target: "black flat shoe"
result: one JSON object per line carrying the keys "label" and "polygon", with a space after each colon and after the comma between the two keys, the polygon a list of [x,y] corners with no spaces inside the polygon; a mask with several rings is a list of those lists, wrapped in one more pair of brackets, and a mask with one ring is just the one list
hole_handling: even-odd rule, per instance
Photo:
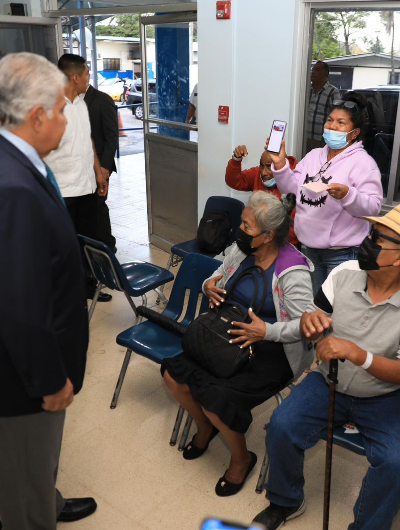
{"label": "black flat shoe", "polygon": [[96,501],[92,498],[74,498],[72,499],[65,499],[65,505],[63,509],[57,518],[57,521],[71,522],[80,520],[90,515],[96,511],[97,507]]}
{"label": "black flat shoe", "polygon": [[221,497],[225,497],[234,495],[239,492],[242,488],[247,478],[253,469],[257,462],[257,456],[254,452],[249,451],[251,457],[250,461],[244,480],[240,483],[233,483],[228,481],[225,477],[225,475],[219,479],[215,489],[216,494]]}
{"label": "black flat shoe", "polygon": [[188,443],[184,449],[183,454],[183,458],[187,460],[193,460],[198,458],[204,454],[208,448],[209,444],[213,439],[220,431],[213,426],[213,430],[207,444],[205,448],[198,448],[194,443],[195,438],[196,434],[192,438],[191,442]]}

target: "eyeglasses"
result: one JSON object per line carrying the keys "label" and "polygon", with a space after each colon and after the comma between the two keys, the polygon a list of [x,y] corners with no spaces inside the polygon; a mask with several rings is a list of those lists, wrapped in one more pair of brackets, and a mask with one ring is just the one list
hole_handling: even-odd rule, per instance
{"label": "eyeglasses", "polygon": [[[373,227],[372,227],[370,231],[371,242],[372,241],[375,245],[379,239],[384,239],[388,241],[392,242],[398,245],[400,245],[400,240],[398,240],[389,236],[385,235],[381,233]],[[399,251],[400,249],[381,249],[384,250],[395,250]]]}
{"label": "eyeglasses", "polygon": [[333,100],[333,105],[336,106],[341,106],[352,109],[353,108],[355,108],[358,113],[359,111],[359,109],[358,104],[352,101],[346,101],[338,99],[337,100]]}
{"label": "eyeglasses", "polygon": [[309,177],[309,181],[316,182],[320,180],[326,171],[327,171],[331,164],[331,162],[327,162],[323,164],[323,165],[318,172],[318,173],[311,177]]}

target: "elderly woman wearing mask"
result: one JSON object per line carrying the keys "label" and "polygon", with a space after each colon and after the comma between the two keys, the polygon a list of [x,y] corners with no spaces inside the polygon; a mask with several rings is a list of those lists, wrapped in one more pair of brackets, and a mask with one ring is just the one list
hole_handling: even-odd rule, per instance
{"label": "elderly woman wearing mask", "polygon": [[[196,422],[198,431],[183,452],[183,457],[188,460],[196,459],[205,452],[214,436],[220,432],[228,444],[231,454],[229,468],[216,484],[216,495],[229,496],[239,492],[257,460],[256,454],[248,451],[244,435],[252,421],[251,410],[268,399],[300,376],[314,357],[310,342],[300,336],[299,319],[312,298],[310,271],[312,266],[305,256],[286,241],[291,222],[289,211],[276,196],[259,191],[252,194],[243,214],[236,241],[230,248],[220,267],[205,283],[203,289],[205,294],[210,300],[210,306],[223,304],[226,290],[239,274],[251,266],[257,265],[264,269],[268,280],[268,294],[258,317],[254,314],[249,306],[254,290],[254,279],[249,276],[239,281],[233,292],[232,300],[248,310],[251,318],[250,325],[233,321],[229,336],[234,343],[253,344],[254,360],[228,379],[218,378],[187,353],[164,362],[162,370],[167,387]],[[255,306],[260,302],[263,289],[263,279],[259,271],[259,290]]]}

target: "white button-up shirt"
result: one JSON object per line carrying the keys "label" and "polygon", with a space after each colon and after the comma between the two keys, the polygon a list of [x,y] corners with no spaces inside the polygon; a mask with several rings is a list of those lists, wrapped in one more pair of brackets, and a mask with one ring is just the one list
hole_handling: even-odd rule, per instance
{"label": "white button-up shirt", "polygon": [[91,136],[91,131],[88,110],[82,95],[76,97],[73,102],[66,98],[66,106],[64,112],[67,119],[67,126],[58,149],[53,151],[46,157],[45,161],[52,170],[54,174],[63,197],[74,197],[86,195],[94,193],[97,187],[94,169],[94,157]]}

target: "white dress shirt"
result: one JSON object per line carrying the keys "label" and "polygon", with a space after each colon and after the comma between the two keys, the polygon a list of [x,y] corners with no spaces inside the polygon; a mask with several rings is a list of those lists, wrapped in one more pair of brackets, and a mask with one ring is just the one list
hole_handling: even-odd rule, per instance
{"label": "white dress shirt", "polygon": [[66,98],[66,106],[64,112],[67,119],[67,127],[57,150],[52,151],[45,159],[46,164],[50,167],[54,174],[63,197],[74,197],[86,195],[94,193],[97,187],[94,169],[94,157],[91,136],[91,132],[89,116],[87,106],[83,99],[84,93],[75,98],[73,102]]}

